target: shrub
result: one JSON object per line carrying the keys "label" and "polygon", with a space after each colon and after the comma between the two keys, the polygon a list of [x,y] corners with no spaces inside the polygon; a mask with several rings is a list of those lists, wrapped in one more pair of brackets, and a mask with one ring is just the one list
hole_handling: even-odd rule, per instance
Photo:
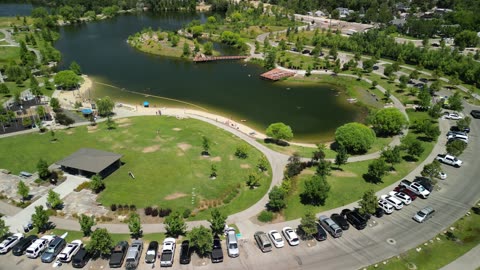
{"label": "shrub", "polygon": [[241,159],[246,159],[248,156],[248,146],[244,144],[237,146],[235,153],[235,156]]}
{"label": "shrub", "polygon": [[150,215],[152,214],[152,207],[149,206],[145,208],[144,211],[145,215],[149,216]]}
{"label": "shrub", "polygon": [[164,217],[169,216],[172,211],[170,208],[166,208],[166,209],[161,208],[159,211],[159,215],[160,217]]}
{"label": "shrub", "polygon": [[159,214],[159,210],[156,208],[155,208],[151,210],[151,216],[153,217],[157,217]]}
{"label": "shrub", "polygon": [[127,210],[128,211],[129,210],[129,206],[130,205],[127,204],[123,205],[123,210]]}
{"label": "shrub", "polygon": [[189,209],[185,209],[183,213],[183,218],[185,218],[185,219],[189,217],[191,213],[191,210]]}
{"label": "shrub", "polygon": [[117,208],[120,212],[121,211],[123,210],[123,205],[119,204],[118,203]]}
{"label": "shrub", "polygon": [[259,221],[267,223],[265,222],[271,222],[273,220],[274,214],[275,213],[268,211],[264,210],[259,214],[258,219]]}
{"label": "shrub", "polygon": [[79,192],[84,189],[88,189],[90,185],[88,181],[86,181],[77,186],[74,190],[75,192]]}
{"label": "shrub", "polygon": [[129,207],[130,211],[135,211],[136,210],[136,206],[133,204],[132,203]]}
{"label": "shrub", "polygon": [[111,211],[116,211],[117,209],[117,205],[116,204],[112,204],[110,207]]}

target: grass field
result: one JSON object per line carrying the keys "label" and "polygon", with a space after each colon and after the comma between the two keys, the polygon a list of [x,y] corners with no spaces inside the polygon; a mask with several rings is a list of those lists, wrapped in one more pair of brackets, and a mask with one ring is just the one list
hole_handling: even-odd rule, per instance
{"label": "grass field", "polygon": [[[315,212],[320,212],[345,205],[360,199],[364,192],[370,189],[377,191],[382,189],[403,178],[428,156],[436,142],[422,142],[425,150],[416,162],[408,162],[404,160],[399,164],[394,165],[395,170],[384,177],[382,182],[378,184],[373,184],[365,181],[362,176],[368,171],[368,164],[372,161],[366,161],[349,163],[341,167],[342,170],[332,170],[332,175],[327,177],[327,180],[331,186],[328,199],[326,201],[325,205],[315,207],[307,205],[303,205],[300,200],[300,195],[304,190],[304,182],[312,176],[315,172],[315,168],[306,170],[299,176],[295,180],[294,188],[289,195],[287,201],[287,207],[283,212],[285,219],[290,220],[302,217],[308,208]],[[411,121],[418,119],[428,119],[428,115],[423,112],[415,112],[409,111],[409,116]],[[410,131],[407,136],[414,137],[419,137],[423,134],[415,134]]]}
{"label": "grass field", "polygon": [[[21,17],[18,19],[15,17],[0,17],[0,28],[8,28],[12,27],[12,25],[22,26],[23,24],[23,17]],[[27,21],[27,25],[29,25],[33,23],[35,21],[30,17],[26,17]]]}
{"label": "grass field", "polygon": [[442,233],[433,238],[433,243],[429,242],[427,246],[422,244],[417,247],[422,249],[419,253],[416,249],[409,250],[398,257],[389,259],[387,264],[378,263],[376,267],[371,265],[368,269],[402,270],[415,269],[430,270],[439,269],[458,258],[476,246],[480,244],[480,210],[478,207],[471,210],[471,215],[463,217],[451,226],[457,228],[453,233],[454,237],[448,236]]}
{"label": "grass field", "polygon": [[[240,191],[227,206],[223,207],[226,214],[235,213],[248,207],[264,195],[270,183],[270,176],[262,176],[261,187],[253,190],[247,188],[245,182],[249,173],[255,170],[257,162],[261,155],[260,151],[248,146],[249,157],[244,160],[236,158],[234,154],[236,147],[245,142],[227,132],[197,120],[178,120],[171,118],[153,117],[137,117],[120,120],[116,130],[108,130],[104,124],[99,124],[97,129],[88,131],[86,126],[56,132],[58,142],[50,143],[51,135],[34,133],[26,135],[11,137],[0,140],[0,148],[11,155],[0,157],[2,168],[8,169],[17,174],[21,171],[36,171],[36,165],[39,159],[43,158],[50,164],[62,159],[82,147],[89,147],[123,154],[122,160],[125,164],[105,180],[106,188],[99,196],[99,202],[108,207],[112,204],[134,204],[139,208],[150,206],[168,207],[174,210],[191,209],[205,209],[221,205],[224,198],[237,190]],[[202,136],[207,136],[211,141],[211,158],[200,157]],[[216,164],[218,176],[215,180],[210,180],[211,164]],[[130,178],[128,171],[134,172],[135,179]],[[192,191],[196,192],[192,206]]]}
{"label": "grass field", "polygon": [[18,47],[0,47],[0,65],[5,65],[9,64],[12,60],[19,60],[20,56],[20,48]]}

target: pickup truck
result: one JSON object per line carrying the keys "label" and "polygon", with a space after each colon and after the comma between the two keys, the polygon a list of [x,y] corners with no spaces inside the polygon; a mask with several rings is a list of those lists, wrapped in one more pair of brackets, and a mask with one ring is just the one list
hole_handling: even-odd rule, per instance
{"label": "pickup truck", "polygon": [[123,262],[124,259],[129,246],[128,242],[124,241],[120,241],[114,248],[112,251],[110,258],[109,263],[110,268],[119,268],[122,266]]}
{"label": "pickup truck", "polygon": [[220,237],[217,235],[215,235],[214,238],[213,242],[213,246],[211,254],[211,259],[212,263],[216,263],[223,262],[223,252],[222,250]]}
{"label": "pickup truck", "polygon": [[439,154],[438,156],[437,154],[436,160],[440,161],[441,162],[458,168],[459,167],[463,164],[463,161],[460,160],[453,156],[446,154]]}
{"label": "pickup truck", "polygon": [[127,252],[125,263],[125,266],[127,270],[132,270],[136,269],[139,263],[141,254],[143,249],[143,242],[140,240],[134,240],[131,245]]}
{"label": "pickup truck", "polygon": [[416,194],[424,199],[428,198],[428,197],[430,194],[431,193],[420,184],[415,182],[413,182],[413,183],[407,180],[403,180],[400,182],[400,186],[402,186]]}
{"label": "pickup truck", "polygon": [[169,267],[173,265],[175,250],[176,243],[174,238],[166,238],[163,242],[162,254],[161,255],[160,262],[160,266],[163,267]]}

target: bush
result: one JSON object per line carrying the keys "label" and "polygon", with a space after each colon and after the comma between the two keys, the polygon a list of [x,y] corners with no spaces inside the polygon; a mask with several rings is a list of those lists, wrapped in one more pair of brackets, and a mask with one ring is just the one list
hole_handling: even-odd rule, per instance
{"label": "bush", "polygon": [[352,122],[353,123],[348,123],[338,128],[335,133],[335,137],[336,143],[343,145],[349,153],[363,153],[370,149],[376,138],[375,133],[373,130],[363,124]]}
{"label": "bush", "polygon": [[159,211],[159,215],[160,217],[164,217],[169,216],[172,211],[170,208],[166,208],[166,209],[161,208]]}
{"label": "bush", "polygon": [[274,217],[274,213],[269,211],[263,210],[259,215],[257,219],[262,222],[267,223],[265,222],[270,222],[272,221]]}
{"label": "bush", "polygon": [[152,217],[157,217],[159,214],[159,210],[157,208],[153,208],[155,209],[152,209],[151,214]]}
{"label": "bush", "polygon": [[183,213],[183,218],[187,219],[190,215],[191,214],[191,210],[189,209],[185,209]]}
{"label": "bush", "polygon": [[144,211],[145,215],[147,216],[152,215],[152,207],[149,206],[145,208]]}
{"label": "bush", "polygon": [[136,210],[136,206],[133,204],[132,203],[129,207],[130,211],[135,211]]}
{"label": "bush", "polygon": [[248,156],[248,146],[244,144],[237,146],[235,153],[235,156],[242,159],[246,159]]}
{"label": "bush", "polygon": [[118,203],[117,208],[120,212],[121,211],[123,210],[123,205],[119,204]]}
{"label": "bush", "polygon": [[79,192],[84,189],[89,189],[90,185],[88,181],[86,181],[77,186],[74,190],[75,192]]}
{"label": "bush", "polygon": [[110,207],[111,211],[116,211],[117,209],[117,205],[116,204],[112,204]]}
{"label": "bush", "polygon": [[399,109],[395,108],[384,108],[375,113],[372,118],[371,122],[377,134],[388,135],[395,135],[400,133],[403,128],[408,124],[408,122],[405,116]]}

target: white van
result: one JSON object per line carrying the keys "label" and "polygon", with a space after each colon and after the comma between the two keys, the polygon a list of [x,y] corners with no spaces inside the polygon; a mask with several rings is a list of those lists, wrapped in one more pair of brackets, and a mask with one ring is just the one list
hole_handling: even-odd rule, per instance
{"label": "white van", "polygon": [[47,248],[50,243],[54,240],[55,236],[50,235],[46,235],[36,240],[27,248],[26,252],[26,256],[30,258],[36,258]]}
{"label": "white van", "polygon": [[227,238],[226,238],[228,254],[231,257],[237,257],[239,256],[239,252],[238,243],[235,230],[233,228],[229,228],[227,232]]}

